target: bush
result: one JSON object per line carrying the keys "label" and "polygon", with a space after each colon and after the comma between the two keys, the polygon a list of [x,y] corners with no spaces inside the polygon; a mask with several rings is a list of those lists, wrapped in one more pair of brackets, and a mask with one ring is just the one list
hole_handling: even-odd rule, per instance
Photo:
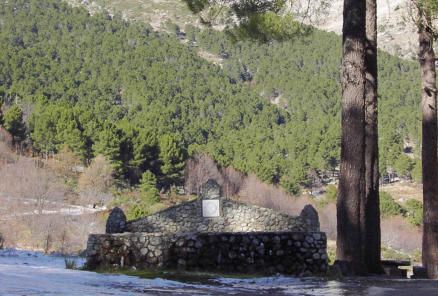
{"label": "bush", "polygon": [[381,254],[382,258],[389,260],[409,260],[411,259],[409,255],[406,253],[386,246],[382,244],[381,247]]}
{"label": "bush", "polygon": [[415,226],[419,226],[423,224],[423,205],[420,201],[413,199],[409,199],[406,203],[406,214],[408,221],[414,225]]}
{"label": "bush", "polygon": [[154,213],[164,209],[167,207],[164,203],[158,203],[150,204],[138,203],[140,204],[135,204],[130,207],[131,208],[126,212],[127,220],[131,220],[143,217]]}
{"label": "bush", "polygon": [[338,190],[336,186],[332,184],[329,184],[326,189],[326,199],[328,199],[330,201],[336,201],[337,197]]}
{"label": "bush", "polygon": [[74,269],[78,266],[76,266],[77,262],[76,263],[76,258],[72,257],[65,256],[64,258],[65,266],[66,269]]}
{"label": "bush", "polygon": [[405,211],[401,205],[394,201],[393,197],[388,193],[380,191],[380,213],[383,217],[400,215],[404,213],[405,213]]}
{"label": "bush", "polygon": [[134,219],[145,216],[165,207],[160,202],[160,198],[159,193],[156,187],[157,180],[154,174],[149,171],[145,171],[142,176],[139,187],[139,198],[136,203],[131,206],[127,213],[128,220]]}

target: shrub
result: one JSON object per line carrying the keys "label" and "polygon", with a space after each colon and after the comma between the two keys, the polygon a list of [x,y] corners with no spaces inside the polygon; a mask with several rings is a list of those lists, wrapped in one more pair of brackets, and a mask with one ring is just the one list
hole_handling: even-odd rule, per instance
{"label": "shrub", "polygon": [[336,201],[337,197],[338,190],[336,186],[332,184],[329,184],[326,189],[326,199],[328,199],[330,201]]}
{"label": "shrub", "polygon": [[75,269],[76,267],[76,258],[72,257],[65,256],[64,258],[65,268],[68,269]]}
{"label": "shrub", "polygon": [[156,187],[157,180],[154,174],[149,171],[145,171],[142,176],[139,187],[139,197],[136,203],[132,204],[130,208],[127,213],[127,217],[129,220],[134,219],[145,216],[152,213],[165,207],[164,205],[160,203],[160,198],[159,193]]}
{"label": "shrub", "polygon": [[404,213],[405,211],[401,205],[394,201],[393,197],[388,193],[380,191],[380,212],[383,217],[399,215]]}
{"label": "shrub", "polygon": [[423,205],[420,201],[413,199],[409,199],[406,203],[406,210],[407,210],[406,214],[408,221],[414,225],[415,226],[419,226],[423,224]]}

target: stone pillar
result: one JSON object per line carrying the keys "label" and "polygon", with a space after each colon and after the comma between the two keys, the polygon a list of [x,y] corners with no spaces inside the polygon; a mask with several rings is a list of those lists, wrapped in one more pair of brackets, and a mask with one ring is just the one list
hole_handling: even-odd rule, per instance
{"label": "stone pillar", "polygon": [[125,231],[126,225],[126,217],[124,213],[120,208],[116,207],[111,211],[106,224],[106,232],[107,234],[116,233],[122,233]]}
{"label": "stone pillar", "polygon": [[312,205],[309,204],[305,206],[301,212],[300,216],[309,227],[309,231],[319,232],[320,230],[320,226],[318,213]]}

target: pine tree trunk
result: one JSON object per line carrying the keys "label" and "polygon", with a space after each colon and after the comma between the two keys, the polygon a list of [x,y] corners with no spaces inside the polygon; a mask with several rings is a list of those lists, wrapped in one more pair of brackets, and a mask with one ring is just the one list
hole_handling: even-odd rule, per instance
{"label": "pine tree trunk", "polygon": [[364,198],[361,202],[361,217],[362,249],[364,255],[367,271],[373,273],[382,273],[382,269],[380,261],[381,251],[380,217],[379,198],[379,178],[378,145],[378,114],[377,91],[378,80],[377,65],[377,9],[376,0],[366,0],[366,73],[365,96],[365,194]]}
{"label": "pine tree trunk", "polygon": [[[419,46],[420,50],[419,57],[422,85],[422,161],[423,183],[423,234],[422,257],[423,265],[427,268],[428,278],[438,278],[438,171],[437,148],[437,123],[436,100],[436,85],[435,54],[433,48],[433,36],[429,27],[426,25],[419,30]],[[428,24],[427,20],[422,19],[423,24]]]}
{"label": "pine tree trunk", "polygon": [[339,187],[337,203],[337,263],[344,274],[359,275],[366,272],[361,243],[360,202],[364,197],[365,191],[365,164],[364,160],[365,150],[365,102],[365,34],[365,0],[344,0],[343,46],[342,81],[342,120],[341,143],[341,158]]}

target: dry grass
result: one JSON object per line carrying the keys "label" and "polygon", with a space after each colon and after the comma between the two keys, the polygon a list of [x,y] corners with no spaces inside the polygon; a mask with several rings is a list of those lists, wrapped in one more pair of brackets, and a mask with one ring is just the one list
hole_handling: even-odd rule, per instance
{"label": "dry grass", "polygon": [[282,213],[295,216],[300,214],[305,205],[311,204],[316,208],[314,202],[306,195],[302,195],[299,197],[293,197],[289,194],[285,193],[283,189],[273,185],[266,184],[259,180],[254,174],[249,174],[246,178],[237,196],[237,200],[263,207],[270,208]]}
{"label": "dry grass", "polygon": [[414,199],[422,201],[422,184],[413,183],[409,182],[398,182],[396,183],[380,186],[380,190],[388,193],[392,196],[394,200],[402,204],[406,202],[406,201],[410,199]]}
{"label": "dry grass", "polygon": [[393,249],[398,250],[403,250],[409,252],[411,252],[417,249],[421,248],[422,238],[422,229],[414,226],[408,222],[406,218],[399,216],[395,216],[387,218],[381,220],[381,239],[383,244]]}

